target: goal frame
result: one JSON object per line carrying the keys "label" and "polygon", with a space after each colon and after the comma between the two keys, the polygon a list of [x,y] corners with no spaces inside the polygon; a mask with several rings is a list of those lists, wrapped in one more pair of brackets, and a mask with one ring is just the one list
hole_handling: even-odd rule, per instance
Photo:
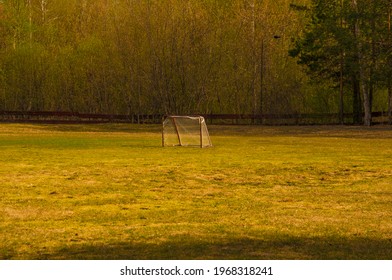
{"label": "goal frame", "polygon": [[[166,145],[165,138],[165,123],[166,121],[170,121],[174,128],[175,133],[177,134],[178,144],[179,145],[171,145],[174,146],[190,146],[203,148],[208,147],[212,147],[212,145],[207,126],[204,117],[199,115],[195,116],[188,116],[170,115],[162,118],[162,147],[165,147],[170,145]],[[178,119],[182,119],[193,120],[196,122],[198,121],[198,126],[199,142],[198,144],[194,144],[186,145],[183,143],[181,134],[178,123],[177,122]],[[206,143],[203,140],[204,137],[206,137],[208,143]]]}

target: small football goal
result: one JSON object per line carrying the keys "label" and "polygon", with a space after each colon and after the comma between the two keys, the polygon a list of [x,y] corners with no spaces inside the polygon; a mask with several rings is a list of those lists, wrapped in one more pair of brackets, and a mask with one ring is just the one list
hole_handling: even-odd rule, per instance
{"label": "small football goal", "polygon": [[209,134],[205,120],[202,116],[168,116],[163,120],[162,127],[162,147],[171,146],[194,146],[203,148],[212,146]]}

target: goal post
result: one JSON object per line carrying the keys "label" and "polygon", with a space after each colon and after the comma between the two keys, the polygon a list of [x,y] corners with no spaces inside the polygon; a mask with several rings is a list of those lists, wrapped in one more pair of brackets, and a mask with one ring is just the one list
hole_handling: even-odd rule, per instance
{"label": "goal post", "polygon": [[205,147],[211,147],[212,145],[211,141],[207,127],[204,117],[200,116],[167,116],[162,123],[162,147],[173,146],[192,146],[204,148]]}

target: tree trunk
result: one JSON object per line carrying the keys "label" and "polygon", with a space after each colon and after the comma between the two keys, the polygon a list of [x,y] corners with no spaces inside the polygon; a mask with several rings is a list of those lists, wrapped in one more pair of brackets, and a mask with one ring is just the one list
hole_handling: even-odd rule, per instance
{"label": "tree trunk", "polygon": [[253,122],[254,124],[256,120],[257,110],[257,90],[256,86],[257,76],[257,70],[258,62],[256,58],[257,54],[256,53],[256,23],[255,14],[256,4],[256,0],[252,0],[250,6],[251,4],[252,14],[251,28],[252,36],[252,45],[253,65],[252,85],[253,105]]}
{"label": "tree trunk", "polygon": [[260,124],[263,124],[263,121],[262,116],[264,112],[263,110],[264,96],[265,95],[264,90],[264,48],[264,40],[263,38],[261,42],[260,59],[260,82],[259,107],[260,120]]}
{"label": "tree trunk", "polygon": [[391,124],[392,124],[392,89],[391,80],[392,79],[388,78],[388,123]]}
{"label": "tree trunk", "polygon": [[[357,40],[357,54],[359,70],[359,76],[360,88],[362,92],[363,99],[364,117],[364,125],[369,126],[371,125],[372,118],[371,113],[370,86],[367,78],[365,66],[364,64],[362,51],[361,32],[359,23],[359,19],[356,19],[354,26],[355,37]],[[357,0],[352,0],[352,6],[354,11],[358,14],[358,9]]]}
{"label": "tree trunk", "polygon": [[[388,85],[388,123],[391,124],[392,124],[392,84],[391,75],[388,75],[387,81]],[[388,42],[391,42],[391,8],[389,8],[388,13]],[[391,54],[388,58],[388,65],[392,65],[392,61]],[[390,69],[387,71],[391,71]]]}
{"label": "tree trunk", "polygon": [[352,103],[353,109],[353,124],[358,124],[362,123],[362,105],[360,91],[360,85],[358,77],[355,75],[354,74],[352,79],[353,89],[353,105]]}
{"label": "tree trunk", "polygon": [[364,125],[369,126],[371,126],[372,121],[371,110],[370,88],[366,82],[363,82],[362,85],[363,98],[364,112]]}
{"label": "tree trunk", "polygon": [[[342,49],[340,52],[340,63],[339,61],[340,67],[340,72],[339,83],[340,87],[339,90],[340,94],[339,107],[339,120],[340,124],[344,125],[344,84],[343,80],[344,70],[344,52]],[[343,18],[341,14],[340,19],[340,28],[343,28]],[[343,10],[343,0],[341,0],[340,2],[341,8],[340,6],[342,12]]]}
{"label": "tree trunk", "polygon": [[[388,123],[391,124],[392,124],[392,87],[391,76],[389,75],[387,79],[388,87],[388,119],[389,119]],[[389,8],[388,15],[388,41],[390,44],[391,36],[391,11]],[[390,66],[392,65],[392,61],[390,56],[389,59],[389,61],[387,62]],[[390,69],[389,71],[391,71]]]}

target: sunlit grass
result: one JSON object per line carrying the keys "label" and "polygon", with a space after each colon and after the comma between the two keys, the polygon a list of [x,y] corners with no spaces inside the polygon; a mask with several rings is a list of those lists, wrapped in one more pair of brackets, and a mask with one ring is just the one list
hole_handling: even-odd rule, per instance
{"label": "sunlit grass", "polygon": [[0,259],[392,259],[392,130],[388,127],[268,127],[246,126],[210,126],[210,132],[214,147],[205,149],[193,148],[161,148],[160,126],[102,125],[71,125],[67,126],[0,124],[0,215]]}

